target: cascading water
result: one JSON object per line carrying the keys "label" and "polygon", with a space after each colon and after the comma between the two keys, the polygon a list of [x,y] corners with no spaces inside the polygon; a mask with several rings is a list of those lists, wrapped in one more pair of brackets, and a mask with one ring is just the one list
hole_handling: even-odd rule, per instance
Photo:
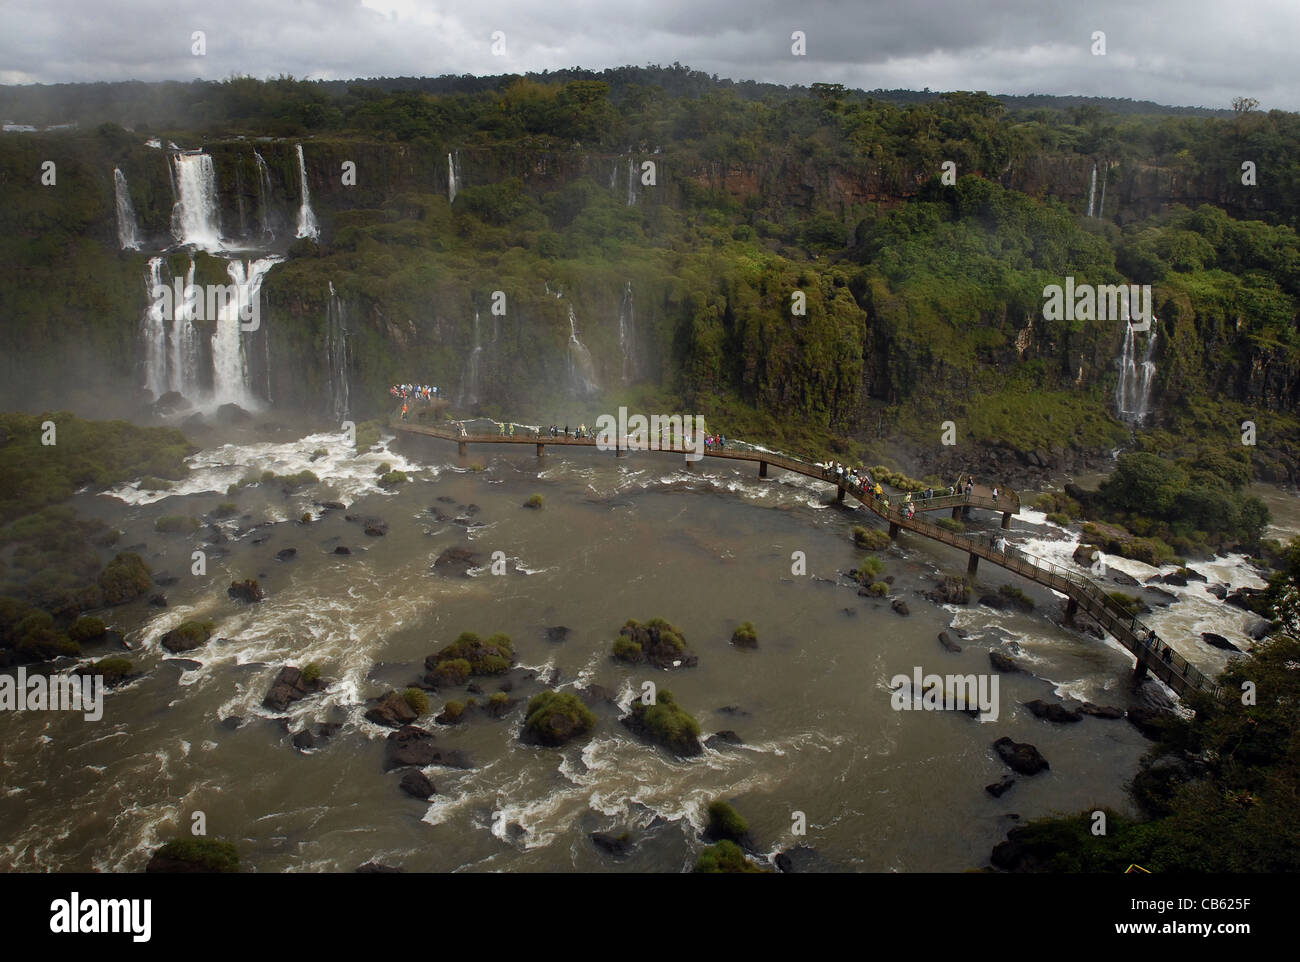
{"label": "cascading water", "polygon": [[135,250],[140,248],[139,232],[136,217],[129,193],[126,179],[119,168],[114,168],[115,200],[118,236],[121,248]]}
{"label": "cascading water", "polygon": [[1140,425],[1144,423],[1149,414],[1150,396],[1157,370],[1153,358],[1157,337],[1154,318],[1141,364],[1137,361],[1136,338],[1131,322],[1126,327],[1121,356],[1119,360],[1120,373],[1116,391],[1117,415],[1129,424]]}
{"label": "cascading water", "polygon": [[1088,201],[1087,216],[1090,218],[1094,216],[1094,203],[1097,180],[1097,167],[1095,163],[1092,168]]}
{"label": "cascading water", "polygon": [[625,384],[638,375],[636,360],[632,285],[630,279],[626,285],[619,313],[619,340],[622,359],[621,376]]}
{"label": "cascading water", "polygon": [[616,159],[612,166],[609,182],[609,189],[612,191],[616,189],[618,169],[619,165]]}
{"label": "cascading water", "polygon": [[191,399],[198,397],[201,391],[198,375],[199,369],[199,350],[198,333],[193,322],[198,312],[199,293],[194,284],[196,271],[195,261],[191,256],[183,289],[183,297],[174,304],[170,335],[170,354],[169,389],[177,391]]}
{"label": "cascading water", "polygon": [[453,153],[448,152],[448,192],[449,204],[454,203],[458,191],[461,183],[461,174],[459,158],[459,151]]}
{"label": "cascading water", "polygon": [[570,303],[568,307],[568,315],[571,331],[568,349],[570,387],[579,395],[588,395],[596,393],[599,389],[595,374],[594,363],[590,352],[577,336],[575,311]]}
{"label": "cascading water", "polygon": [[337,421],[347,419],[350,413],[349,360],[345,311],[341,301],[331,282],[329,286],[330,298],[328,304],[326,347],[330,392],[330,410]]}
{"label": "cascading water", "polygon": [[261,154],[255,151],[254,155],[258,173],[258,217],[263,243],[273,242],[275,235],[273,217],[270,205],[272,193],[269,169]]}
{"label": "cascading water", "polygon": [[1108,172],[1110,165],[1108,161],[1107,167],[1102,170],[1102,186],[1100,199],[1097,214],[1099,218],[1104,217],[1104,210],[1106,191],[1106,184]]}
{"label": "cascading water", "polygon": [[482,349],[480,338],[480,317],[477,307],[474,313],[473,329],[474,333],[474,342],[472,350],[468,358],[462,380],[459,403],[472,405],[479,402],[479,394],[480,364]]}
{"label": "cascading water", "polygon": [[145,387],[157,398],[170,389],[167,344],[168,332],[161,299],[155,299],[155,291],[162,287],[162,257],[155,256],[148,260],[145,277],[147,306],[142,319],[142,333],[144,348]]}
{"label": "cascading water", "polygon": [[300,176],[301,198],[298,220],[297,238],[314,238],[319,237],[319,231],[315,217],[311,207],[303,149],[300,143],[296,148]]}
{"label": "cascading water", "polygon": [[629,156],[628,163],[628,174],[627,205],[631,206],[635,205],[637,201],[636,172],[635,159]]}
{"label": "cascading water", "polygon": [[212,338],[212,401],[219,404],[234,403],[247,407],[257,403],[249,382],[249,374],[242,328],[245,322],[242,315],[247,311],[257,318],[261,284],[265,274],[280,258],[270,257],[246,262],[231,260],[226,267],[238,295],[219,308]]}
{"label": "cascading water", "polygon": [[172,232],[178,243],[191,245],[207,251],[218,251],[223,245],[220,237],[219,214],[216,187],[215,171],[211,157],[199,151],[179,151],[172,153],[175,199],[172,216]]}

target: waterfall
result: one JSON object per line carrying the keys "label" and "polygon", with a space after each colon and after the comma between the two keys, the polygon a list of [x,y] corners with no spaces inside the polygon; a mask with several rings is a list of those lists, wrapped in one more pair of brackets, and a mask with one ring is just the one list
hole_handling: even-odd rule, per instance
{"label": "waterfall", "polygon": [[477,307],[474,312],[473,330],[474,334],[474,342],[472,350],[467,360],[458,403],[471,405],[479,403],[479,392],[480,364],[482,349],[480,338],[480,317]]}
{"label": "waterfall", "polygon": [[280,258],[268,257],[245,263],[237,259],[229,261],[227,270],[238,295],[219,307],[212,339],[212,400],[218,404],[235,403],[247,408],[256,402],[250,383],[242,326],[245,322],[240,313],[254,307],[260,298],[260,289],[264,275]]}
{"label": "waterfall", "polygon": [[1135,425],[1143,424],[1149,414],[1150,395],[1156,372],[1156,366],[1153,359],[1157,335],[1153,319],[1150,334],[1140,366],[1137,358],[1135,333],[1131,323],[1127,324],[1119,363],[1120,371],[1116,392],[1117,413],[1122,420]]}
{"label": "waterfall", "polygon": [[335,419],[341,421],[347,419],[350,413],[349,380],[349,356],[345,313],[343,305],[331,282],[329,286],[330,299],[328,304],[326,342],[327,365],[329,373],[330,409]]}
{"label": "waterfall", "polygon": [[627,205],[630,206],[635,205],[637,201],[636,174],[636,167],[634,158],[629,155],[628,164],[628,174]]}
{"label": "waterfall", "polygon": [[609,182],[609,189],[612,191],[616,189],[617,174],[619,165],[617,160],[615,160],[612,166]]}
{"label": "waterfall", "polygon": [[1108,161],[1107,167],[1102,170],[1102,187],[1099,205],[1096,215],[1100,218],[1104,216],[1104,210],[1106,190],[1106,184],[1108,172],[1110,165]]}
{"label": "waterfall", "polygon": [[[194,284],[196,268],[195,260],[191,257],[183,289],[183,298],[174,305],[170,333],[170,364],[168,378],[168,389],[182,393],[192,400],[198,397],[202,387],[198,380],[200,346],[193,321],[198,312],[199,293]],[[155,307],[161,312],[162,308],[160,304]]]}
{"label": "waterfall", "polygon": [[598,392],[599,386],[596,379],[593,360],[589,351],[577,336],[575,311],[570,303],[568,307],[568,315],[571,331],[568,349],[570,387],[579,395],[588,395]]}
{"label": "waterfall", "polygon": [[146,293],[146,309],[142,318],[142,332],[144,347],[145,386],[156,399],[169,389],[167,342],[168,332],[161,299],[155,299],[154,292],[162,286],[162,257],[156,256],[149,259],[145,275]]}
{"label": "waterfall", "polygon": [[130,197],[126,178],[118,168],[114,168],[115,197],[118,237],[122,249],[138,250],[140,246],[139,232],[136,217]]}
{"label": "waterfall", "polygon": [[619,332],[619,341],[622,358],[621,376],[624,384],[638,375],[635,352],[633,300],[631,280],[626,285],[618,316]]}
{"label": "waterfall", "polygon": [[1097,179],[1097,167],[1095,163],[1092,168],[1088,201],[1087,216],[1091,218],[1094,216],[1094,203]]}
{"label": "waterfall", "polygon": [[191,245],[207,251],[216,251],[222,247],[220,233],[215,171],[211,157],[199,151],[178,151],[172,154],[174,179],[175,202],[172,215],[172,231],[178,243]]}
{"label": "waterfall", "polygon": [[296,148],[300,176],[301,192],[301,200],[298,221],[297,237],[316,239],[319,235],[319,231],[311,205],[303,149],[300,143]]}
{"label": "waterfall", "polygon": [[448,152],[448,192],[449,204],[454,203],[458,191],[462,180],[461,175],[459,159],[459,152],[456,150],[455,154]]}
{"label": "waterfall", "polygon": [[274,240],[275,234],[270,205],[272,192],[269,169],[261,154],[255,151],[254,155],[258,173],[258,217],[263,243],[268,243]]}

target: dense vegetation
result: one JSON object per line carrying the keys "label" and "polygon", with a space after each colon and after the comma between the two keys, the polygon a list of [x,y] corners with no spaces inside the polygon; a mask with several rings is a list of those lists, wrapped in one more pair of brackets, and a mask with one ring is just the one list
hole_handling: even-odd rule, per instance
{"label": "dense vegetation", "polygon": [[[281,136],[258,147],[271,173],[271,218],[289,219],[298,195],[295,144],[304,142],[322,238],[298,243],[265,283],[272,396],[323,408],[326,295],[332,282],[347,310],[355,401],[376,414],[386,409],[386,385],[415,376],[456,389],[473,340],[475,308],[491,330],[481,363],[485,413],[545,420],[576,405],[568,374],[570,304],[603,386],[648,409],[699,409],[718,426],[813,453],[861,454],[883,435],[934,441],[941,421],[954,420],[961,445],[996,443],[1043,452],[1110,449],[1131,433],[1111,415],[1122,323],[1044,320],[1043,287],[1063,281],[1154,284],[1158,331],[1155,427],[1174,431],[1190,421],[1226,448],[1244,412],[1261,426],[1251,468],[1284,478],[1298,470],[1285,451],[1300,396],[1298,365],[1300,119],[1281,110],[1196,117],[1132,105],[989,97],[980,93],[871,95],[821,83],[809,89],[728,83],[674,66],[538,76],[328,84],[236,78],[221,84],[129,85],[64,92],[5,93],[15,107],[43,99],[134,126],[0,137],[0,179],[16,182],[52,156],[67,189],[21,192],[0,214],[0,247],[22,283],[0,282],[0,325],[13,393],[26,405],[55,385],[134,382],[144,256],[114,250],[112,167],[124,170],[145,235],[166,239],[173,200],[164,157],[141,144],[147,134],[205,146],[217,166],[225,231],[236,234],[260,202],[249,134]],[[634,307],[632,360],[621,357],[617,318],[628,281]],[[1083,218],[1094,163],[1105,188],[1100,218]],[[448,152],[459,152],[464,181],[453,205],[446,194]],[[225,279],[221,259],[198,255],[196,279]],[[645,161],[656,163],[655,184],[627,183]],[[1259,186],[1240,184],[1242,157],[1259,166]],[[507,292],[507,314],[488,315],[492,290]],[[346,160],[357,164],[357,185],[343,186],[337,173]],[[958,166],[954,187],[938,180],[945,160]],[[807,296],[806,314],[790,313],[795,290]],[[65,277],[96,277],[96,284],[69,289]],[[168,270],[183,271],[188,259],[171,255]]]}

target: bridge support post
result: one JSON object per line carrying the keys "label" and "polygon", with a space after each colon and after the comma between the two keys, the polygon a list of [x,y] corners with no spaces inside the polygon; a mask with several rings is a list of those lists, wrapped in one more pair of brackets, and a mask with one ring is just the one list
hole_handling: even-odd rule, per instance
{"label": "bridge support post", "polygon": [[458,444],[458,453],[461,457],[467,455],[467,449],[468,447],[466,442],[460,441]]}
{"label": "bridge support post", "polygon": [[836,499],[837,503],[842,503],[844,500],[846,489],[842,484],[838,486],[837,491]]}
{"label": "bridge support post", "polygon": [[694,462],[687,456],[684,460],[684,469],[687,471],[694,471]]}
{"label": "bridge support post", "polygon": [[1011,524],[1012,513],[1004,511],[1001,524],[1001,529],[1009,529]]}
{"label": "bridge support post", "polygon": [[616,447],[616,457],[621,458],[626,457],[627,453],[627,448],[623,447]]}
{"label": "bridge support post", "polygon": [[1133,674],[1134,681],[1139,682],[1143,681],[1148,672],[1147,664],[1143,661],[1139,660],[1136,665]]}
{"label": "bridge support post", "polygon": [[1078,609],[1078,600],[1070,596],[1067,603],[1065,618],[1066,624],[1072,624]]}
{"label": "bridge support post", "polygon": [[899,525],[897,523],[891,522],[889,528],[889,535],[891,539],[895,539],[899,533],[900,529]]}
{"label": "bridge support post", "polygon": [[952,510],[951,516],[953,520],[959,520],[961,516],[961,512],[962,510],[960,506],[956,506]]}
{"label": "bridge support post", "polygon": [[538,458],[545,456],[545,445],[542,443],[538,443],[536,446],[536,453]]}
{"label": "bridge support post", "polygon": [[979,555],[972,553],[969,557],[967,573],[968,577],[973,579],[976,573],[979,561],[980,560]]}
{"label": "bridge support post", "polygon": [[768,463],[764,461],[759,461],[759,478],[768,478]]}

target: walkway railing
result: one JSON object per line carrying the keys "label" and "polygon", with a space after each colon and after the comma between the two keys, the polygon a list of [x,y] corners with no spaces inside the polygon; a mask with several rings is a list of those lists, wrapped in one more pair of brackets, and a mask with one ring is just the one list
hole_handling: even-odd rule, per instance
{"label": "walkway railing", "polygon": [[[912,531],[982,558],[1067,596],[1134,655],[1138,661],[1180,695],[1188,689],[1200,689],[1219,696],[1221,688],[1166,645],[1157,654],[1152,645],[1153,631],[1088,577],[1012,547],[999,548],[990,535],[957,533],[918,517],[906,518],[896,496],[890,496],[888,506],[872,494],[870,482],[860,486],[828,469],[825,465],[738,442],[729,442],[727,448],[711,447],[703,453],[708,457],[766,463],[785,470],[838,485],[878,516],[900,529]],[[597,441],[592,437],[556,436],[538,431],[519,431],[514,434],[460,433],[460,428],[453,429],[393,420],[393,429],[465,443],[508,443],[596,447]],[[917,512],[953,507],[975,507],[1003,513],[1017,513],[1020,499],[1014,492],[1000,490],[998,501],[978,493],[945,495],[910,502]],[[624,443],[622,451],[664,451],[683,455],[696,453],[693,447]]]}

